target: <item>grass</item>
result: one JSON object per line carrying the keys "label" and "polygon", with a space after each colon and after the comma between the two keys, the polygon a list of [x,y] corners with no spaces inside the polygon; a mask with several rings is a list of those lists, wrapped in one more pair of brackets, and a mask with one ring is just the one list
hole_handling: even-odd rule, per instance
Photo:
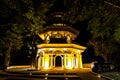
{"label": "grass", "polygon": [[120,72],[105,72],[107,73],[103,73],[103,75],[113,79],[114,80],[120,80]]}

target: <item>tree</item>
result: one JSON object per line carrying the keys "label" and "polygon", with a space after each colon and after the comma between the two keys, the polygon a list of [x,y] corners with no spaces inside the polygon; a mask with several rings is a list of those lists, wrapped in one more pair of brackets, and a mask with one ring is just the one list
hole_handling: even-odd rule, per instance
{"label": "tree", "polygon": [[117,3],[120,1],[118,0],[114,0],[116,1],[110,0],[109,2],[105,1],[97,0],[98,1],[94,0],[77,0],[73,1],[67,0],[65,1],[70,1],[70,4],[66,4],[68,11],[66,11],[66,15],[65,19],[73,24],[74,24],[79,21],[84,21],[89,20],[87,24],[88,24],[87,30],[92,34],[92,37],[88,42],[89,45],[87,46],[94,46],[94,48],[96,55],[98,55],[103,56],[107,63],[112,61],[111,58],[113,54],[114,53],[118,51],[118,46],[117,48],[119,41],[119,28],[120,22],[119,18],[120,18],[119,14],[119,10],[120,8]]}
{"label": "tree", "polygon": [[102,14],[99,13],[98,16],[100,15],[100,17],[94,17],[93,20],[91,20],[89,24],[89,28],[88,28],[91,32],[93,35],[92,41],[94,44],[95,50],[97,54],[103,56],[106,62],[110,62],[110,63],[112,62],[111,58],[114,52],[115,53],[118,49],[118,48],[116,44],[116,41],[114,37],[114,34],[116,34],[116,32],[113,32],[116,30],[119,18],[119,9],[114,8],[113,6],[105,5],[106,6],[102,6]]}
{"label": "tree", "polygon": [[12,51],[20,50],[19,49],[21,48],[22,44],[22,38],[20,29],[18,29],[17,25],[13,24],[15,25],[11,24],[7,26],[12,28],[9,28],[12,30],[6,30],[5,35],[2,36],[1,41],[1,45],[4,45],[2,46],[4,58],[4,64],[5,66],[9,66],[10,60],[10,58],[12,54],[11,55]]}
{"label": "tree", "polygon": [[33,41],[36,42],[35,38],[38,33],[42,30],[42,28],[46,21],[46,13],[50,7],[51,5],[52,7],[53,0],[49,1],[45,0],[47,1],[40,0],[42,1],[32,0],[1,0],[0,3],[1,4],[0,6],[1,10],[0,11],[1,25],[0,30],[1,34],[0,35],[1,39],[0,39],[2,47],[0,47],[2,51],[1,51],[5,58],[4,63],[5,66],[9,66],[9,64],[12,53],[16,54],[18,54],[13,51],[18,51],[24,45],[29,46]]}

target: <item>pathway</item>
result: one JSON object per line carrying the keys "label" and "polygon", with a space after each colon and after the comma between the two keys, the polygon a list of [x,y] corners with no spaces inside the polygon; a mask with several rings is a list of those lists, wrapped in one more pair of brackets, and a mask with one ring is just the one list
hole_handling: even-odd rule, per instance
{"label": "pathway", "polygon": [[0,80],[14,80],[12,79],[17,80],[21,80],[19,79],[24,80],[22,79],[27,80],[46,80],[44,79],[51,80],[109,80],[111,79],[107,79],[103,77],[99,74],[96,74],[91,71],[91,69],[87,68],[80,69],[78,70],[79,69],[73,70],[60,70],[56,69],[52,70],[41,71],[31,70],[29,69],[28,71],[28,68],[11,68],[13,69],[8,69],[7,72],[4,72],[0,71]]}

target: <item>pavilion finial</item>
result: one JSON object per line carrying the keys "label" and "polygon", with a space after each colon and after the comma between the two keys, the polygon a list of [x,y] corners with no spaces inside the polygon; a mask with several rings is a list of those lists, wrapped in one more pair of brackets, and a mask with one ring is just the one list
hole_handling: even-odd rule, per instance
{"label": "pavilion finial", "polygon": [[51,14],[50,23],[50,24],[60,26],[65,26],[66,25],[66,21],[63,20],[64,16],[64,13],[62,12],[55,12]]}

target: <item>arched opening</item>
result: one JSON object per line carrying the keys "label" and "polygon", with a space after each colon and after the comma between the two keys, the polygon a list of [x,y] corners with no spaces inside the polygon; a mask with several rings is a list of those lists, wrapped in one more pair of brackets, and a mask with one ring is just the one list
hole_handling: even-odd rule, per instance
{"label": "arched opening", "polygon": [[62,65],[62,57],[60,56],[56,56],[55,61],[55,67],[61,67]]}

